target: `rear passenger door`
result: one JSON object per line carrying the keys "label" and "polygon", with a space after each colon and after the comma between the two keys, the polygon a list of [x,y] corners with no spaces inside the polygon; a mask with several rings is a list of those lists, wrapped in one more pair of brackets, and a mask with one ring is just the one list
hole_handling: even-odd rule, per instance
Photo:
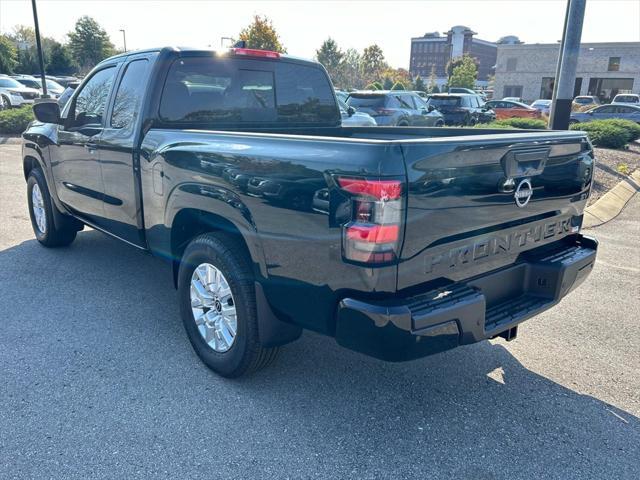
{"label": "rear passenger door", "polygon": [[104,185],[104,206],[105,218],[103,227],[111,233],[137,246],[143,246],[142,224],[139,188],[139,152],[137,145],[140,128],[140,113],[143,101],[143,97],[149,77],[151,58],[148,54],[135,56],[128,59],[117,79],[113,102],[108,112],[104,130],[98,145],[99,157]]}
{"label": "rear passenger door", "polygon": [[405,111],[406,118],[408,119],[410,125],[419,125],[419,116],[418,118],[416,107],[412,100],[411,96],[404,94],[397,94],[396,98],[400,104],[401,108]]}

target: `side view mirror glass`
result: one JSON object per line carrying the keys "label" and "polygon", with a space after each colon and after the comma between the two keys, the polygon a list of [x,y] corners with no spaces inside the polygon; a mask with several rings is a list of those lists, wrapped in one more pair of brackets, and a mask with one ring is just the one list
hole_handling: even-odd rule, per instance
{"label": "side view mirror glass", "polygon": [[347,109],[347,113],[350,117],[356,113],[356,109],[354,107],[350,106]]}
{"label": "side view mirror glass", "polygon": [[433,112],[435,109],[436,108],[432,105],[428,105],[428,107],[427,107],[429,112]]}
{"label": "side view mirror glass", "polygon": [[45,99],[33,104],[33,110],[35,118],[39,121],[44,123],[61,124],[60,113],[60,108],[57,101],[49,99]]}

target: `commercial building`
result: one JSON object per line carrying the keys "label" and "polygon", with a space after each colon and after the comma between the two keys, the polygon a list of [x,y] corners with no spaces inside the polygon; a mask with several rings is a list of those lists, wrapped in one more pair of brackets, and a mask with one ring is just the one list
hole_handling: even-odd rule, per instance
{"label": "commercial building", "polygon": [[497,44],[474,37],[477,33],[464,26],[455,26],[443,35],[438,32],[427,33],[421,37],[411,38],[410,73],[414,76],[419,75],[424,78],[429,78],[433,69],[435,70],[436,82],[441,85],[447,82],[446,66],[450,59],[468,55],[476,59],[478,66],[478,85],[486,87],[489,77],[493,72],[497,55]]}
{"label": "commercial building", "polygon": [[[580,49],[577,67],[574,95],[591,95],[598,96],[602,102],[610,102],[617,93],[640,93],[640,42],[613,42],[611,43],[583,43]],[[538,98],[550,99],[553,91],[560,44],[498,44],[497,49],[497,58],[495,74],[494,98],[513,97],[520,97],[530,102]]]}

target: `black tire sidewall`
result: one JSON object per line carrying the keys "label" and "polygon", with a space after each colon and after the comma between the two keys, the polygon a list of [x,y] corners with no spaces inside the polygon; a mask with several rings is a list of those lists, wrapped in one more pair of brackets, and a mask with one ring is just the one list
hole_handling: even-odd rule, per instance
{"label": "black tire sidewall", "polygon": [[[49,242],[53,225],[53,214],[51,208],[50,198],[46,182],[40,169],[35,168],[30,173],[27,182],[27,190],[29,214],[33,230],[37,240],[41,243],[46,244]],[[38,185],[42,196],[46,220],[46,230],[44,233],[39,230],[35,217],[33,208],[32,195],[33,188],[36,183]]]}
{"label": "black tire sidewall", "polygon": [[[224,253],[224,245],[213,237],[196,239],[186,250],[182,260],[178,278],[178,291],[182,320],[189,339],[196,353],[206,365],[222,376],[233,377],[241,375],[248,367],[248,351],[258,335],[254,327],[256,318],[254,293],[252,282],[244,265],[237,259]],[[198,331],[191,308],[190,287],[192,274],[196,267],[203,263],[209,263],[219,269],[229,283],[236,307],[237,321],[237,330],[234,343],[227,352],[217,352],[209,347]]]}

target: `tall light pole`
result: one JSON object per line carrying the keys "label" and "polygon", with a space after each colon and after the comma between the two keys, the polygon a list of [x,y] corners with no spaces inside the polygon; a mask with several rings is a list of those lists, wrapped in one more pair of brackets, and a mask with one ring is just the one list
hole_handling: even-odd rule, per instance
{"label": "tall light pole", "polygon": [[32,7],[34,19],[35,32],[36,44],[38,52],[40,71],[41,80],[42,88],[42,98],[50,98],[47,92],[47,88],[45,75],[43,54],[41,42],[37,12],[36,0],[32,0]]}
{"label": "tall light pole", "polygon": [[550,120],[551,129],[568,130],[576,76],[577,64],[579,55],[582,30],[586,6],[586,0],[567,0],[568,3],[562,42],[560,48],[559,66],[555,81]]}
{"label": "tall light pole", "polygon": [[122,32],[123,36],[124,53],[125,52],[127,52],[126,39],[125,29],[121,29],[118,31]]}

